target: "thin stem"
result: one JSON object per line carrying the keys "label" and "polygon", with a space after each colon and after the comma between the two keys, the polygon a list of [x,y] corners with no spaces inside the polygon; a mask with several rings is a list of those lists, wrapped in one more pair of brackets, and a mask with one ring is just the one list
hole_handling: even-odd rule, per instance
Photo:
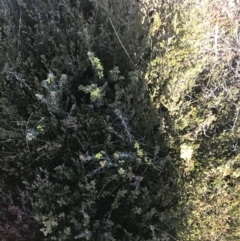
{"label": "thin stem", "polygon": [[127,51],[119,37],[114,26],[110,17],[109,18],[110,22],[113,29],[120,43],[126,54],[131,61],[133,63],[134,63]]}

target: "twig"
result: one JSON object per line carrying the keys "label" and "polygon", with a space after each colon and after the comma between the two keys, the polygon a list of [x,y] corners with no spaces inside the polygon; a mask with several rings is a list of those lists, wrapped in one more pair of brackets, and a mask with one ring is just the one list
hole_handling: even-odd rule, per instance
{"label": "twig", "polygon": [[126,54],[133,64],[134,64],[134,63],[127,51],[120,39],[112,22],[111,18],[109,17],[110,22],[113,29],[120,43]]}
{"label": "twig", "polygon": [[215,241],[223,234],[221,233],[219,234],[215,237],[213,241]]}
{"label": "twig", "polygon": [[155,228],[153,229],[161,232],[167,235],[176,241],[180,241],[176,239],[173,237],[173,236],[166,232],[162,230]]}
{"label": "twig", "polygon": [[21,18],[22,12],[20,9],[20,16],[19,21],[19,25],[18,38],[18,45],[17,50],[19,51],[20,37],[21,25],[22,21]]}
{"label": "twig", "polygon": [[29,90],[32,90],[30,86],[28,84],[27,85],[23,79],[13,72],[9,71],[8,71],[5,73],[13,75],[16,79],[17,80],[21,83],[25,85],[27,87],[28,87]]}
{"label": "twig", "polygon": [[130,132],[126,122],[123,116],[122,115],[120,110],[119,109],[115,109],[114,112],[118,117],[120,119],[125,131],[126,132],[129,139],[129,142],[132,143],[132,136]]}
{"label": "twig", "polygon": [[214,39],[215,41],[215,52],[216,58],[217,60],[218,54],[218,21],[215,26],[215,35]]}
{"label": "twig", "polygon": [[30,120],[32,115],[34,114],[32,112],[28,119],[26,126],[26,131],[25,129],[26,137],[26,144],[27,142],[28,151],[30,152],[27,138],[28,130],[28,124]]}
{"label": "twig", "polygon": [[99,193],[98,198],[101,196],[103,190],[106,186],[107,184],[111,182],[111,180],[104,185]]}
{"label": "twig", "polygon": [[236,117],[233,124],[232,129],[232,133],[234,130],[236,125],[237,119],[238,121],[239,111],[240,109],[238,108],[237,107],[237,112]]}
{"label": "twig", "polygon": [[[155,226],[150,225],[150,227],[151,231],[152,229],[155,230],[159,231],[165,234],[170,237],[176,241],[180,241],[178,240],[168,233],[167,232],[160,229],[153,227]],[[149,228],[148,226],[144,225],[145,227]]]}

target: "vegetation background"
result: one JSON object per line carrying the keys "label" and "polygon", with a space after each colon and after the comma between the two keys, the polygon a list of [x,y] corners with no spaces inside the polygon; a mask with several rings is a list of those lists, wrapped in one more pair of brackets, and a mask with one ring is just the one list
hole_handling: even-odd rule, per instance
{"label": "vegetation background", "polygon": [[212,241],[236,241],[240,239],[240,149],[239,145],[240,129],[239,115],[240,107],[240,2],[236,0],[172,0],[166,1],[150,0],[1,0],[0,5],[0,205],[0,235],[2,241],[87,240]]}

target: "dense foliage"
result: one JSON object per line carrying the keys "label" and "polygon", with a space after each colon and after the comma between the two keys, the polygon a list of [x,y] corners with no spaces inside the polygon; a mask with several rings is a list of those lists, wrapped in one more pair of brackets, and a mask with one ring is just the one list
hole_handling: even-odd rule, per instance
{"label": "dense foliage", "polygon": [[200,1],[118,0],[48,0],[2,0],[0,4],[0,136],[0,203],[1,207],[0,234],[3,240],[152,240],[159,241],[182,240],[186,241],[209,240],[240,240],[240,202],[239,105],[239,14],[240,8],[234,3],[223,3],[219,0],[209,1]]}

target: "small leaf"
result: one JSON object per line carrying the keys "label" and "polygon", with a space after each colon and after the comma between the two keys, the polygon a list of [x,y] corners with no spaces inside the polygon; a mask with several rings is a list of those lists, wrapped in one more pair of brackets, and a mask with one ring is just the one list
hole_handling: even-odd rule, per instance
{"label": "small leaf", "polygon": [[107,161],[105,159],[104,161],[100,161],[100,164],[102,168],[107,164]]}

